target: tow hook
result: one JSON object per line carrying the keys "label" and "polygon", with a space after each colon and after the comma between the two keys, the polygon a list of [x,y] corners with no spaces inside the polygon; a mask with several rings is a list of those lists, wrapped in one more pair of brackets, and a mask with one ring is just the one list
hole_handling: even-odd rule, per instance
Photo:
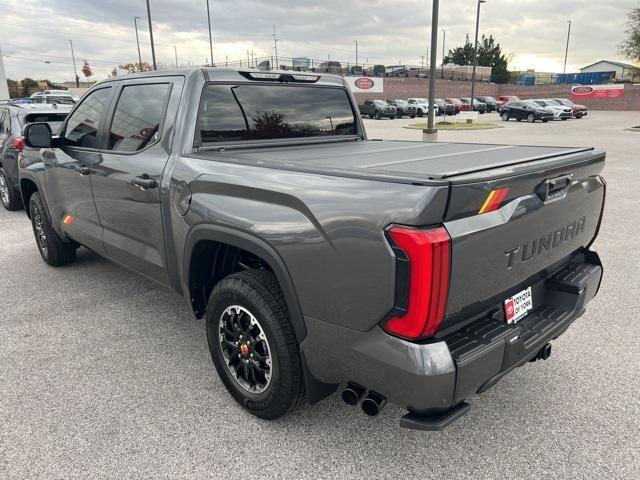
{"label": "tow hook", "polygon": [[530,362],[534,362],[538,360],[547,360],[551,355],[551,345],[552,344],[548,343],[542,347],[538,352],[536,356],[533,357],[530,361]]}

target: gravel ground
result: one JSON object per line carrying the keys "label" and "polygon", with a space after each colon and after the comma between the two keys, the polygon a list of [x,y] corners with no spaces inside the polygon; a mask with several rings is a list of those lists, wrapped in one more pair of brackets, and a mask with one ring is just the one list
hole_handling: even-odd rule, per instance
{"label": "gravel ground", "polygon": [[[367,418],[357,409],[346,406],[335,396],[277,422],[260,421],[243,412],[232,400],[214,373],[207,350],[204,323],[193,318],[184,299],[81,248],[76,264],[58,269],[47,267],[39,257],[28,220],[23,212],[0,212],[0,479],[145,478],[487,478],[640,478],[640,351],[638,289],[640,282],[640,191],[639,170],[640,134],[623,130],[639,122],[638,113],[592,112],[586,119],[533,125],[511,122],[504,129],[442,133],[439,140],[601,146],[609,152],[605,174],[609,185],[605,221],[596,247],[606,267],[602,290],[585,315],[557,340],[550,360],[527,365],[510,374],[489,392],[471,399],[472,411],[441,434],[411,431],[398,428],[401,409],[389,405],[376,420]],[[371,138],[421,139],[421,132],[399,128],[411,120],[366,121]],[[486,115],[483,120],[497,121],[497,115]]]}

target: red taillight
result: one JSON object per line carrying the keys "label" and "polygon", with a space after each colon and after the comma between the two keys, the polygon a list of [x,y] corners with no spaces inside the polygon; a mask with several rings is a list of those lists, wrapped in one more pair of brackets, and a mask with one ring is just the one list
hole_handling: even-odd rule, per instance
{"label": "red taillight", "polygon": [[17,150],[23,150],[25,147],[26,146],[22,138],[20,137],[16,137],[13,143],[13,148]]}
{"label": "red taillight", "polygon": [[405,315],[398,317],[393,317],[386,322],[384,328],[388,333],[411,340],[418,340],[431,336],[436,333],[440,326],[444,316],[449,287],[450,262],[451,252],[450,238],[446,229],[442,227],[429,230],[422,230],[404,227],[392,227],[389,232],[395,246],[403,250],[410,261],[408,303]]}

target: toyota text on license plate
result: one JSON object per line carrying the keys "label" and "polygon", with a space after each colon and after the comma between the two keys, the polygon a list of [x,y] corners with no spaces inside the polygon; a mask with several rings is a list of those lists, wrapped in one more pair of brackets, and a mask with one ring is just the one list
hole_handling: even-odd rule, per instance
{"label": "toyota text on license plate", "polygon": [[517,322],[521,319],[533,308],[531,287],[528,288],[520,292],[505,300],[504,303],[505,319],[508,324],[513,324]]}

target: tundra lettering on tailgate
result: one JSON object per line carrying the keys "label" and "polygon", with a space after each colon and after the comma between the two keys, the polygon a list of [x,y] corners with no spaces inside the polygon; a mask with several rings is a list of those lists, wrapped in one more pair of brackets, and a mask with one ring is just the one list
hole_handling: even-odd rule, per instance
{"label": "tundra lettering on tailgate", "polygon": [[[534,257],[556,248],[584,232],[586,220],[586,217],[583,217],[561,228],[528,242],[505,251],[505,255],[507,258],[507,269],[511,269],[519,257],[523,263],[527,262]],[[521,255],[515,255],[522,251]]]}

